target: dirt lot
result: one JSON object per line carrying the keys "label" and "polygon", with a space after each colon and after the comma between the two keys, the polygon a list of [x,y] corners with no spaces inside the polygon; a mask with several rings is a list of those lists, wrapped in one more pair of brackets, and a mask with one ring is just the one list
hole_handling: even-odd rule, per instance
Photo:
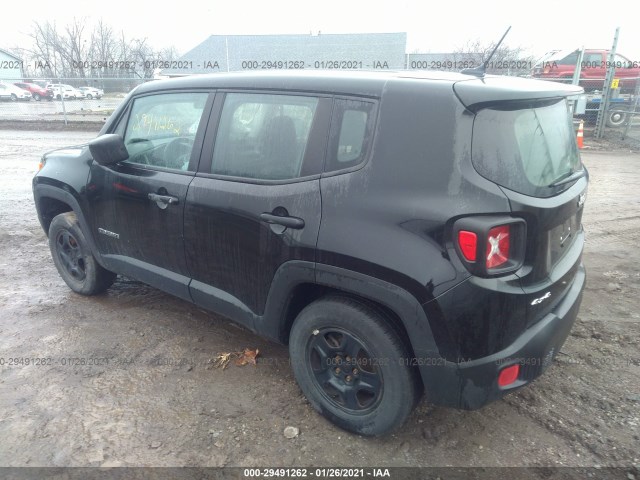
{"label": "dirt lot", "polygon": [[[89,140],[94,134],[78,132],[37,132],[0,130],[0,356],[6,364],[0,367],[0,439],[0,463],[6,466],[336,466],[626,466],[624,476],[639,478],[640,452],[640,154],[583,151],[583,158],[592,175],[584,221],[588,236],[584,259],[590,277],[579,318],[553,368],[532,385],[481,410],[464,412],[421,404],[401,431],[381,439],[365,439],[340,431],[317,415],[304,400],[289,370],[287,348],[270,343],[218,317],[135,281],[122,278],[104,295],[87,299],[71,292],[57,274],[33,206],[30,181],[43,150]],[[259,365],[213,369],[209,361],[219,352],[238,351],[248,347],[260,349]],[[51,358],[52,365],[7,366],[9,358]],[[282,434],[286,425],[300,428],[300,435],[290,440]]]}

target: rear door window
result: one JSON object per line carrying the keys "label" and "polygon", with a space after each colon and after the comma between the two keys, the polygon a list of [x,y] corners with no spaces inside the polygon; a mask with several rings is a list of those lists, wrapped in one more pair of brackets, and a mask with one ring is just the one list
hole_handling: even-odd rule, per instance
{"label": "rear door window", "polygon": [[211,170],[212,174],[263,180],[282,180],[293,179],[303,176],[303,163],[319,101],[318,97],[268,94],[240,93],[230,93],[226,95],[216,139]]}
{"label": "rear door window", "polygon": [[551,184],[581,169],[581,163],[576,143],[574,130],[565,100],[554,101],[536,105],[512,104],[499,108],[489,108],[479,111],[474,122],[473,134],[472,161],[477,171],[485,177],[506,188],[531,196],[546,197],[551,196],[571,185],[550,188]]}

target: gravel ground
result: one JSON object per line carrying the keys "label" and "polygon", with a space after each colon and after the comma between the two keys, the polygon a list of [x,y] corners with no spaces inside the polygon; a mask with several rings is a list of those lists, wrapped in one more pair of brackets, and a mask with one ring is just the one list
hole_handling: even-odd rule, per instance
{"label": "gravel ground", "polygon": [[[624,467],[622,478],[640,478],[640,313],[640,155],[627,152],[584,151],[583,159],[592,174],[584,221],[588,236],[584,257],[588,272],[588,283],[579,318],[555,364],[537,382],[481,410],[470,412],[434,407],[422,402],[401,431],[383,438],[366,439],[340,431],[311,410],[292,377],[286,348],[272,344],[213,314],[134,281],[121,277],[106,294],[88,299],[71,292],[57,274],[34,209],[30,183],[41,153],[51,148],[84,142],[95,133],[0,130],[0,359],[0,431],[0,446],[0,466],[372,466],[611,466]],[[244,350],[259,348],[258,366],[212,368],[211,359],[218,353]],[[45,358],[53,363],[45,365],[7,365],[9,358]],[[286,426],[298,427],[300,434],[289,440],[283,433]]]}

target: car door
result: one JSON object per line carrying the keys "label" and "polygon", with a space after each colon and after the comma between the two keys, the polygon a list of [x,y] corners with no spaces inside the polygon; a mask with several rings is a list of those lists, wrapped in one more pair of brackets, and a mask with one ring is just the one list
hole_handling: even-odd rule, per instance
{"label": "car door", "polygon": [[253,328],[255,319],[262,316],[274,275],[285,262],[297,260],[313,262],[320,223],[321,205],[319,184],[331,110],[331,98],[317,95],[232,92],[217,96],[213,114],[220,120],[211,126],[204,144],[200,168],[188,190],[185,217],[185,245],[188,268],[192,275],[190,291],[195,302]]}
{"label": "car door", "polygon": [[107,267],[189,300],[188,284],[190,277],[184,253],[183,228],[185,202],[188,188],[194,176],[212,100],[212,94],[200,91],[152,94],[135,98],[115,128],[115,133],[122,134],[129,156],[128,160],[114,165],[102,166],[93,161],[87,186],[94,236]]}

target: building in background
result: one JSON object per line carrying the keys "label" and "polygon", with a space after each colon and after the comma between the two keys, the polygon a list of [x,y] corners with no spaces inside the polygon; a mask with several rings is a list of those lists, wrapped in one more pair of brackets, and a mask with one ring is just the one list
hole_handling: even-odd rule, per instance
{"label": "building in background", "polygon": [[23,63],[21,59],[15,55],[5,50],[0,49],[0,82],[9,83],[17,82],[22,80],[23,70]]}
{"label": "building in background", "polygon": [[160,62],[161,75],[171,77],[203,73],[280,69],[387,70],[405,69],[407,33],[328,34],[319,33],[315,34],[267,35],[213,35],[174,62]]}

